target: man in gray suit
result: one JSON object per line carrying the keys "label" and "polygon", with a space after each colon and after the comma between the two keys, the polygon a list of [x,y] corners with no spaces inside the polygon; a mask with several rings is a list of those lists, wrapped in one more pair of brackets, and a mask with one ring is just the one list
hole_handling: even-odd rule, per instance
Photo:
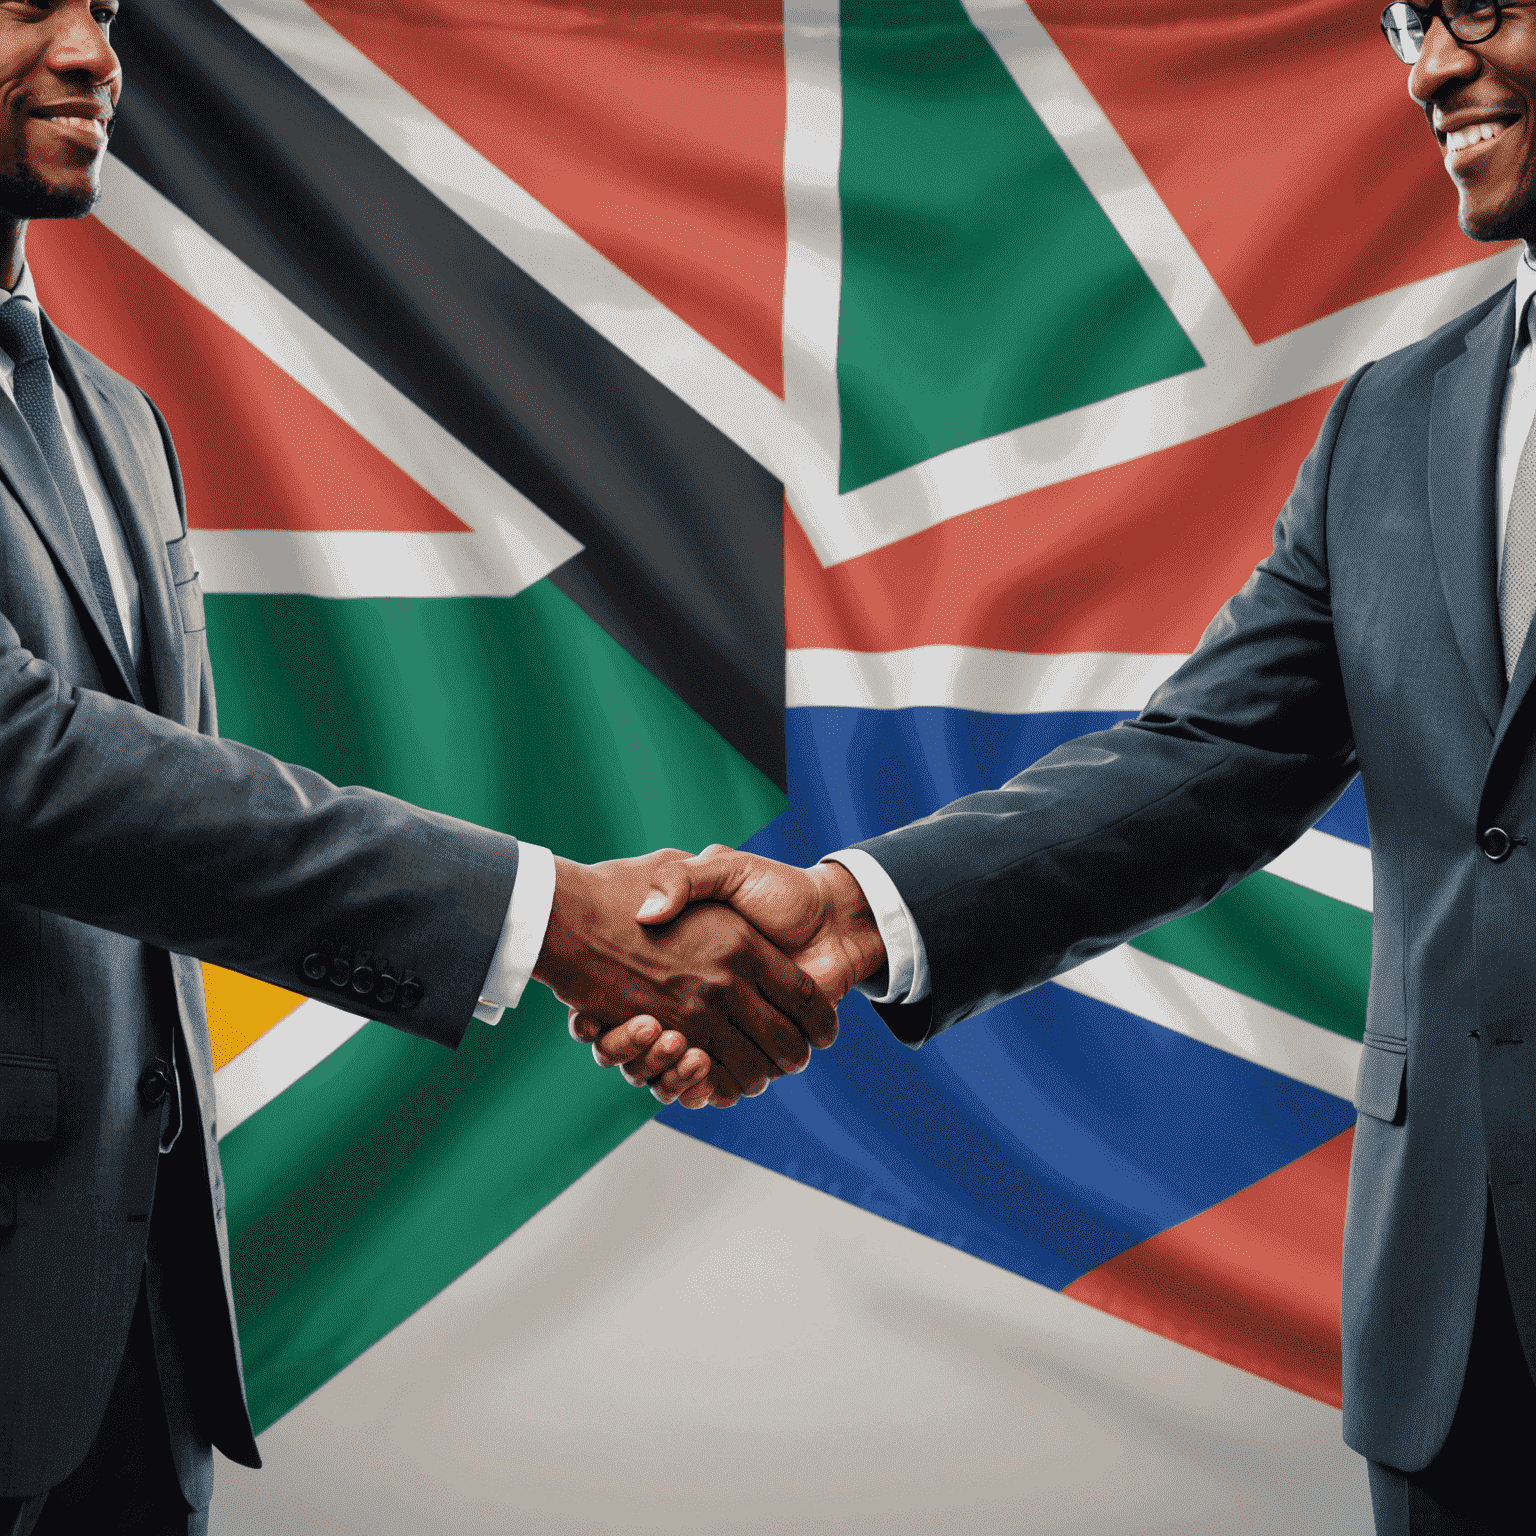
{"label": "man in gray suit", "polygon": [[[887,1026],[911,1045],[1216,896],[1294,841],[1360,772],[1368,804],[1375,875],[1373,963],[1345,1237],[1342,1323],[1345,1439],[1367,1458],[1378,1531],[1530,1531],[1536,1523],[1536,1046],[1536,644],[1527,639],[1536,609],[1536,314],[1536,8],[1527,0],[1389,4],[1382,20],[1459,190],[1461,226],[1476,239],[1524,238],[1528,255],[1515,284],[1425,340],[1366,368],[1344,383],[1276,525],[1273,551],[1212,622],[1194,656],[1154,696],[1139,719],[1066,745],[1005,784],[802,872],[722,849],[661,871],[643,920],[666,921],[689,899],[726,898],[820,978],[831,996],[870,979]],[[577,1017],[576,1033],[596,1039],[598,1026]]]}
{"label": "man in gray suit", "polygon": [[[806,1062],[809,1041],[830,1042],[836,1017],[808,978],[727,907],[704,910],[657,937],[631,918],[664,854],[586,868],[506,837],[360,789],[345,789],[218,737],[199,586],[176,459],[164,421],[144,395],[58,332],[39,311],[23,259],[27,219],[81,216],[93,203],[122,79],[108,38],[117,0],[39,0],[0,6],[0,914],[0,1532],[182,1533],[206,1529],[214,1444],[241,1463],[260,1464],[246,1412],[230,1287],[211,1064],[199,959],[222,964],[453,1047],[471,1023],[516,1002],[530,974],[610,1023],[640,1012],[679,1023],[724,1066],[712,1090],[722,1103]],[[675,1092],[709,1064],[655,1021],[612,1039],[614,1060],[641,1052]]]}

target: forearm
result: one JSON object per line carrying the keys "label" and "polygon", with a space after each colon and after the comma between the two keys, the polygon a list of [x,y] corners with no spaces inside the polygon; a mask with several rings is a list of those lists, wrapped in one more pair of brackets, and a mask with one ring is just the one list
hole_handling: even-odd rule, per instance
{"label": "forearm", "polygon": [[65,688],[50,667],[12,646],[0,651],[0,892],[14,900],[225,966],[368,1013],[370,999],[305,973],[304,964],[324,947],[388,959],[393,975],[414,971],[422,987],[421,1001],[392,1021],[452,1045],[467,1026],[499,934],[517,871],[517,841],[362,789],[339,789],[308,770],[284,765],[253,749],[202,735],[103,694]]}
{"label": "forearm", "polygon": [[890,874],[908,905],[928,956],[932,988],[927,1002],[912,1010],[880,1010],[895,1032],[912,1044],[1214,898],[1293,841],[1342,790],[1355,770],[1347,748],[1328,757],[1280,756],[1120,727],[1069,743],[998,790],[966,797],[921,822],[860,845]]}

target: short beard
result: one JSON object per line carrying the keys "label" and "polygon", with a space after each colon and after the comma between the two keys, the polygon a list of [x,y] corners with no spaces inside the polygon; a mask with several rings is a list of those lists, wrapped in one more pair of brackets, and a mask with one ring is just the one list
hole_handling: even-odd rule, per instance
{"label": "short beard", "polygon": [[[14,173],[0,173],[0,215],[19,220],[46,219],[81,219],[90,213],[100,198],[100,186],[88,192],[67,192],[56,190],[45,184],[28,163],[24,160]],[[116,127],[115,114],[106,121],[106,136],[109,143]]]}
{"label": "short beard", "polygon": [[1469,228],[1467,222],[1461,218],[1458,209],[1458,223],[1463,233],[1473,240],[1486,243],[1536,239],[1536,197],[1528,184],[1513,208],[1502,217],[1480,229]]}
{"label": "short beard", "polygon": [[87,192],[68,192],[51,189],[40,179],[29,165],[24,162],[14,174],[0,173],[0,214],[19,220],[48,219],[79,219],[88,215],[99,199],[99,189]]}

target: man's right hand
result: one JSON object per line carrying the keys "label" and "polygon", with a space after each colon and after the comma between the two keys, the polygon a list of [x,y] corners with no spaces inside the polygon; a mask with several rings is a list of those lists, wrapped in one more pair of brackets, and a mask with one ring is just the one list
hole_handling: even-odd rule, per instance
{"label": "man's right hand", "polygon": [[[688,856],[672,849],[643,857],[585,866],[557,857],[555,893],[544,944],[533,973],[594,1030],[583,1038],[614,1030],[639,1015],[651,1016],[667,1032],[657,1044],[674,1043],[673,1031],[710,1056],[709,1102],[725,1105],[761,1092],[773,1077],[804,1069],[812,1046],[830,1045],[837,1028],[835,1011],[811,978],[741,917],[717,902],[682,911],[689,899],[678,902],[676,920],[652,919],[647,927],[636,924],[635,913],[657,885],[659,871]],[[676,1090],[690,1075],[673,1056],[663,1077]],[[656,1075],[634,1067],[635,1080]],[[628,1059],[615,1048],[613,1059]]]}

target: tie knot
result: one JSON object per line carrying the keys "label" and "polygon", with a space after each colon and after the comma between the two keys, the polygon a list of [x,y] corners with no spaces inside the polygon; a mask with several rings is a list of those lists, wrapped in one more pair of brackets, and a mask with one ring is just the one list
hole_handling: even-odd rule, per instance
{"label": "tie knot", "polygon": [[0,344],[18,366],[48,357],[38,312],[35,307],[24,299],[13,298],[0,305]]}

